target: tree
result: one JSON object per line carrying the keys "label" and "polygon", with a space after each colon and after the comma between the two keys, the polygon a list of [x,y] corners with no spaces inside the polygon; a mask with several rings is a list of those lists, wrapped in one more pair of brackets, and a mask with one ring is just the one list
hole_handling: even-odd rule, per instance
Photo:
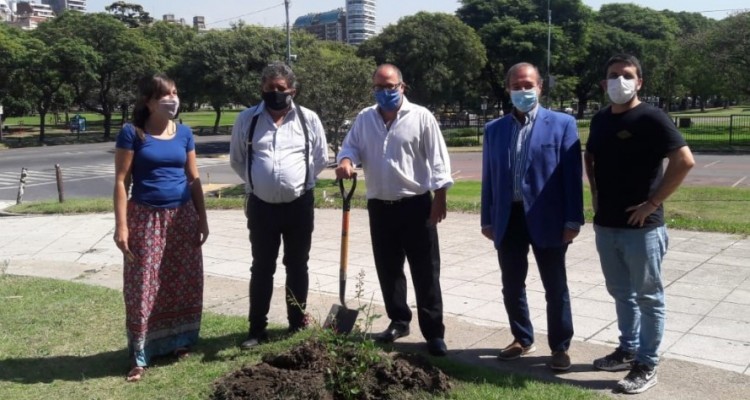
{"label": "tree", "polygon": [[[23,101],[23,97],[22,90],[14,90],[18,85],[13,84],[19,80],[18,76],[23,70],[21,66],[25,50],[22,44],[26,37],[26,33],[18,29],[9,27],[4,24],[0,24],[0,102],[5,108],[4,112],[2,116],[4,118],[11,114],[11,108],[18,109]],[[0,121],[0,129],[2,126],[2,121]]]}
{"label": "tree", "polygon": [[281,30],[252,26],[236,26],[232,29],[225,31],[211,31],[198,37],[193,44],[184,51],[182,64],[175,66],[175,77],[183,97],[189,101],[208,102],[217,114],[212,132],[217,133],[223,107],[233,102],[247,106],[260,101],[260,73],[269,62],[284,59],[286,38]]}
{"label": "tree", "polygon": [[156,23],[141,27],[145,38],[157,46],[161,55],[165,60],[165,67],[168,72],[181,62],[183,53],[187,47],[191,46],[198,33],[192,28],[184,25],[161,21],[154,22]]}
{"label": "tree", "polygon": [[[496,99],[505,103],[509,109],[508,97],[505,92],[504,77],[507,70],[514,64],[521,62],[528,62],[538,66],[542,75],[546,75],[548,30],[547,0],[461,0],[462,6],[456,11],[459,18],[476,30],[487,50],[487,63],[483,72],[483,77],[489,84]],[[576,77],[570,74],[573,65],[585,57],[585,48],[589,40],[588,31],[594,12],[579,0],[558,0],[550,3],[552,14],[550,74],[555,76],[557,82],[570,82],[566,75]]]}
{"label": "tree", "polygon": [[132,104],[135,99],[135,85],[139,78],[163,70],[165,62],[151,42],[145,40],[143,32],[137,29],[129,29],[111,15],[102,13],[90,14],[67,13],[48,22],[58,35],[78,38],[93,49],[97,53],[96,63],[91,67],[92,73],[91,78],[79,83],[75,89],[78,101],[85,109],[102,114],[104,118],[104,138],[110,138],[112,115],[125,104]]}
{"label": "tree", "polygon": [[606,73],[604,66],[607,60],[614,55],[620,53],[625,53],[638,55],[642,53],[643,39],[639,36],[599,22],[593,22],[590,26],[590,39],[580,52],[585,56],[572,66],[569,75],[577,77],[577,82],[573,90],[578,103],[577,116],[578,120],[584,117],[584,113],[588,108],[588,103],[591,98],[599,98],[603,100],[603,93],[599,85],[601,81],[605,79]]}
{"label": "tree", "polygon": [[659,96],[661,105],[668,110],[676,91],[676,78],[679,67],[676,62],[678,48],[675,39],[681,33],[677,21],[660,12],[646,7],[642,7],[632,4],[605,4],[600,9],[597,20],[602,23],[639,36],[643,39],[641,53],[636,55],[640,60],[644,73],[644,84],[640,92],[641,96]]}
{"label": "tree", "polygon": [[714,75],[725,75],[733,85],[735,94],[750,95],[750,77],[748,73],[750,69],[750,12],[741,12],[728,17],[718,22],[715,28],[710,31],[708,40],[714,52],[714,56],[716,61]]}
{"label": "tree", "polygon": [[330,42],[319,42],[310,53],[300,59],[299,63],[295,65],[295,71],[302,86],[300,94],[295,101],[315,111],[326,128],[327,142],[336,155],[344,136],[347,131],[347,122],[353,119],[362,108],[373,102],[370,88],[372,75],[376,67],[373,60],[358,58],[353,47],[342,44]]}
{"label": "tree", "polygon": [[117,1],[105,7],[106,11],[130,28],[135,28],[148,25],[153,22],[153,18],[144,9],[141,5],[133,3],[128,3],[124,1]]}
{"label": "tree", "polygon": [[[675,41],[676,46],[675,59],[675,81],[676,95],[682,95],[681,106],[685,108],[690,107],[696,107],[699,100],[701,109],[705,109],[705,101],[710,95],[718,93],[721,78],[712,75],[714,61],[710,54],[712,50],[707,47],[708,33],[719,22],[698,13],[674,12],[662,9],[661,13],[677,23],[679,31]],[[692,100],[689,105],[688,99]]]}
{"label": "tree", "polygon": [[365,57],[373,57],[378,64],[387,62],[402,67],[403,78],[408,85],[408,96],[415,102],[435,107],[459,103],[467,96],[467,84],[478,78],[487,60],[485,49],[478,35],[467,25],[454,16],[449,14],[420,12],[414,15],[400,19],[397,24],[386,27],[381,34],[364,42],[358,49],[358,55]]}
{"label": "tree", "polygon": [[40,129],[39,142],[44,142],[45,136],[46,115],[55,105],[70,99],[62,95],[64,86],[71,87],[82,80],[82,78],[91,76],[91,66],[96,62],[98,57],[92,48],[76,38],[60,37],[55,41],[47,44],[41,39],[46,36],[40,27],[37,31],[32,32],[32,37],[25,41],[26,52],[23,63],[23,68],[18,83],[24,86],[25,96],[34,106],[39,115],[40,121]]}

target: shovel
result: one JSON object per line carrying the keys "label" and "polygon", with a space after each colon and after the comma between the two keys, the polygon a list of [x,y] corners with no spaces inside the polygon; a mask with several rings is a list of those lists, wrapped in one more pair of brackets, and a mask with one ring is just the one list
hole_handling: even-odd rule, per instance
{"label": "shovel", "polygon": [[358,309],[348,309],[345,300],[347,275],[349,216],[351,205],[351,200],[356,187],[357,177],[355,173],[352,177],[352,186],[348,193],[345,191],[343,179],[338,180],[343,202],[342,234],[341,239],[340,269],[339,272],[340,278],[339,293],[339,297],[341,305],[334,304],[329,312],[323,327],[332,329],[338,333],[350,333],[355,325],[358,314]]}

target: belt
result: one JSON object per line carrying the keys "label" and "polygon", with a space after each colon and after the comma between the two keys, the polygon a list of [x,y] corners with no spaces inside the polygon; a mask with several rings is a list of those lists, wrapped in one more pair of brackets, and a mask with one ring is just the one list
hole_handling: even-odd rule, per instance
{"label": "belt", "polygon": [[419,199],[425,196],[431,195],[429,191],[419,195],[404,197],[395,200],[391,200],[371,199],[369,201],[379,204],[386,205],[395,205],[407,203],[411,201]]}

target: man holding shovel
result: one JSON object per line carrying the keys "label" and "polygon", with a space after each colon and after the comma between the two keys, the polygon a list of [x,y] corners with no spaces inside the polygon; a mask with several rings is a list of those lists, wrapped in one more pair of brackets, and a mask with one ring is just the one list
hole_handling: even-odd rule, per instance
{"label": "man holding shovel", "polygon": [[358,115],[344,141],[338,156],[337,179],[350,179],[354,173],[354,165],[362,163],[367,181],[367,193],[370,228],[375,264],[390,324],[386,330],[374,336],[376,341],[387,343],[408,335],[412,314],[406,300],[406,278],[404,274],[404,261],[408,259],[416,296],[418,320],[430,354],[443,357],[447,352],[444,337],[442,299],[439,279],[440,271],[440,257],[436,225],[446,217],[446,191],[453,183],[448,152],[438,125],[433,115],[425,108],[409,102],[404,95],[405,84],[398,68],[390,64],[383,64],[378,67],[373,76],[373,91],[377,104],[364,109]]}

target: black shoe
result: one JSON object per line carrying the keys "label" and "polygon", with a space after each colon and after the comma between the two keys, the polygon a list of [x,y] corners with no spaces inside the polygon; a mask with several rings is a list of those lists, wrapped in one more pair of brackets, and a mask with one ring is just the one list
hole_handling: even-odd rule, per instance
{"label": "black shoe", "polygon": [[391,324],[386,330],[373,336],[374,340],[379,343],[391,343],[398,339],[402,337],[408,336],[410,333],[409,327],[401,328],[395,325]]}
{"label": "black shoe", "polygon": [[310,316],[306,313],[300,318],[289,318],[289,325],[287,331],[288,334],[295,334],[305,329],[309,326]]}
{"label": "black shoe", "polygon": [[657,378],[656,367],[650,367],[634,361],[632,368],[625,378],[621,380],[617,383],[617,391],[628,394],[637,394],[645,391],[657,384],[658,380]]}
{"label": "black shoe", "polygon": [[256,347],[261,344],[268,341],[268,335],[266,331],[263,331],[258,333],[252,333],[254,332],[249,333],[247,339],[240,344],[241,349],[246,350]]}
{"label": "black shoe", "polygon": [[626,351],[618,347],[612,353],[601,358],[595,359],[593,362],[593,366],[599,370],[610,371],[614,371],[631,370],[635,356],[633,352]]}
{"label": "black shoe", "polygon": [[441,357],[447,355],[447,346],[442,338],[434,338],[427,341],[427,347],[429,355]]}

